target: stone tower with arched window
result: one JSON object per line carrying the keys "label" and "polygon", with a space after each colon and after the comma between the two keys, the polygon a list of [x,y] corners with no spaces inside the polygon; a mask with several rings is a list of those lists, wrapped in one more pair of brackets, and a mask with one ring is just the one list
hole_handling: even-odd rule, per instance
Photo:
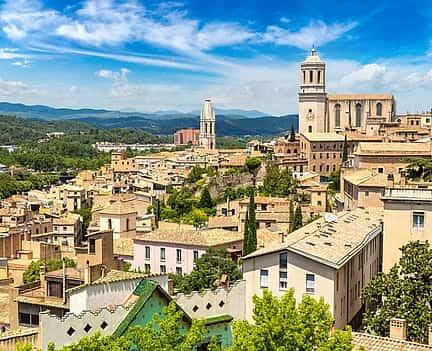
{"label": "stone tower with arched window", "polygon": [[212,106],[211,99],[206,99],[200,116],[200,126],[199,143],[201,147],[212,150],[216,149],[215,121],[215,114],[214,110]]}
{"label": "stone tower with arched window", "polygon": [[310,54],[301,65],[299,101],[299,129],[300,133],[317,132],[325,132],[326,110],[326,98],[327,96],[325,86],[325,64],[317,54],[315,49],[313,47]]}

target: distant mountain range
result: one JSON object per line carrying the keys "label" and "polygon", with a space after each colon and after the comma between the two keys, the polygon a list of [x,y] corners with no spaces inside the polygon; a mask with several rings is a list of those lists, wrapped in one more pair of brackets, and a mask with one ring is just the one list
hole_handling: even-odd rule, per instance
{"label": "distant mountain range", "polygon": [[[173,134],[176,130],[189,127],[194,128],[199,128],[199,110],[188,113],[183,113],[175,111],[160,111],[153,113],[130,112],[114,111],[102,109],[80,109],[56,108],[40,105],[30,105],[0,102],[0,114],[17,116],[22,118],[42,120],[46,121],[65,120],[88,123],[105,129],[122,128],[139,128],[150,133],[162,135]],[[240,136],[253,135],[271,136],[278,135],[288,132],[293,124],[297,131],[298,128],[298,116],[294,114],[277,117],[273,116],[267,116],[260,111],[232,109],[230,110],[216,109],[216,133],[221,136]]]}

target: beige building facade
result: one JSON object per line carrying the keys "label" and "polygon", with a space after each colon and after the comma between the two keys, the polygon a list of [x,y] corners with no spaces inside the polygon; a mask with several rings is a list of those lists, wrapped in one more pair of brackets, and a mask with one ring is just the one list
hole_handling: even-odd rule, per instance
{"label": "beige building facade", "polygon": [[335,218],[321,218],[288,235],[281,244],[258,250],[244,258],[243,276],[246,281],[246,319],[251,321],[253,312],[252,298],[255,294],[261,296],[263,289],[267,289],[277,296],[282,296],[289,288],[294,288],[296,298],[299,303],[304,295],[308,294],[318,299],[322,297],[330,306],[330,310],[334,318],[336,328],[343,328],[348,324],[359,325],[362,307],[360,295],[362,289],[380,270],[381,265],[382,215],[382,210],[372,210],[358,209],[354,211],[341,213]]}
{"label": "beige building facade", "polygon": [[384,249],[383,256],[383,271],[388,272],[395,263],[397,263],[401,255],[400,248],[411,241],[425,241],[432,242],[432,189],[394,188],[388,188],[382,198],[384,205],[384,212],[385,230],[383,238],[383,245]]}

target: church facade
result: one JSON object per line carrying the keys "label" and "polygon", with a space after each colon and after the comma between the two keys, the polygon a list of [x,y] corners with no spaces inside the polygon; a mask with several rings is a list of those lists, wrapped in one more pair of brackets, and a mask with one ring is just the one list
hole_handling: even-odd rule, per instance
{"label": "church facade", "polygon": [[351,131],[356,130],[360,132],[365,132],[369,123],[372,125],[379,123],[391,122],[395,114],[395,101],[392,94],[327,94],[326,89],[326,65],[317,54],[313,47],[310,54],[301,65],[300,76],[299,109],[299,129],[300,133],[314,133]]}

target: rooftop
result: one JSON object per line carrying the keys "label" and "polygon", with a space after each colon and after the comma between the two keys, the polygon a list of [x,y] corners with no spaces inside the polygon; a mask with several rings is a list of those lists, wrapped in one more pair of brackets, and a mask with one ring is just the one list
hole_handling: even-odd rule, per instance
{"label": "rooftop", "polygon": [[220,245],[241,240],[243,239],[243,233],[239,232],[220,229],[216,229],[196,230],[192,225],[177,224],[175,223],[159,222],[159,228],[151,232],[137,236],[133,241],[144,241],[159,242],[188,245],[194,245],[208,247]]}
{"label": "rooftop", "polygon": [[406,188],[387,188],[382,198],[384,200],[389,200],[396,201],[394,200],[407,201],[405,200],[412,201],[423,201],[432,202],[432,189],[412,188],[404,187]]}
{"label": "rooftop", "polygon": [[383,217],[383,210],[376,208],[357,208],[356,210],[343,212],[337,215],[327,215],[291,233],[285,238],[283,243],[280,243],[255,251],[244,258],[246,259],[281,251],[286,250],[296,253],[334,268],[338,269],[344,265],[351,254],[355,252],[362,247],[368,242],[370,237],[374,235],[381,224]]}
{"label": "rooftop", "polygon": [[393,339],[387,337],[383,337],[371,335],[366,333],[353,332],[352,335],[355,346],[354,350],[358,351],[361,346],[365,347],[365,351],[427,351],[432,350],[432,346],[408,341]]}
{"label": "rooftop", "polygon": [[368,169],[359,169],[344,175],[344,179],[350,183],[357,186],[362,185],[362,186],[379,187],[385,187],[388,182],[386,174],[380,173],[375,173]]}
{"label": "rooftop", "polygon": [[126,203],[122,201],[117,201],[100,211],[100,214],[115,215],[129,214],[136,213],[137,211],[135,207],[129,203]]}
{"label": "rooftop", "polygon": [[344,141],[344,136],[336,133],[301,133],[301,135],[310,141]]}
{"label": "rooftop", "polygon": [[329,100],[386,100],[393,99],[393,95],[391,94],[328,94],[327,96]]}
{"label": "rooftop", "polygon": [[431,145],[428,143],[397,143],[399,142],[392,143],[370,142],[365,143],[361,142],[358,146],[354,154],[363,156],[366,155],[397,156],[431,156]]}

